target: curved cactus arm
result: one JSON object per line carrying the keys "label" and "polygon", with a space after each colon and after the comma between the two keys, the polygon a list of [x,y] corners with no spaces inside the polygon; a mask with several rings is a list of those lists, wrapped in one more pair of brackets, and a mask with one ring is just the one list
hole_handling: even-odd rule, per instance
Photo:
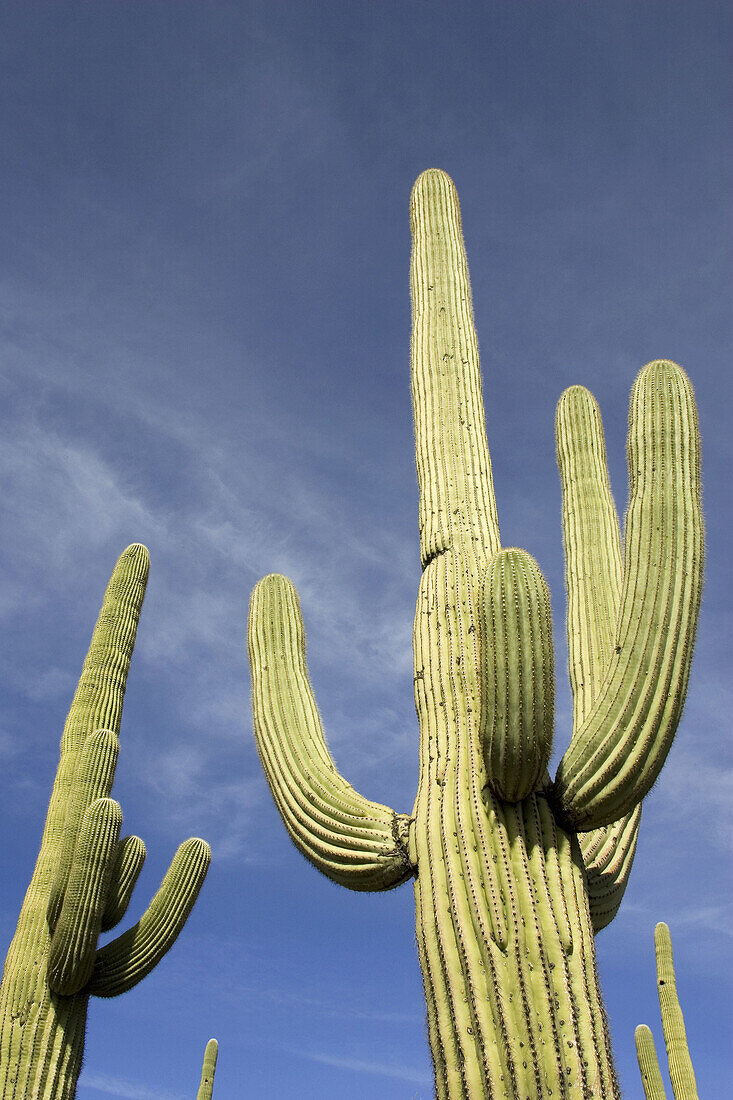
{"label": "curved cactus arm", "polygon": [[[592,394],[582,386],[572,386],[561,395],[556,412],[556,452],[562,492],[562,528],[566,563],[567,627],[570,678],[573,695],[573,733],[582,727],[612,661],[622,582],[622,560],[619,522],[611,491],[601,412]],[[588,878],[589,900],[594,929],[596,933],[613,919],[624,895],[636,849],[640,820],[640,805],[619,821],[578,835]]]}
{"label": "curved cactus arm", "polygon": [[538,788],[544,779],[552,747],[554,712],[554,661],[550,597],[546,582],[536,561],[523,549],[503,549],[492,558],[482,581],[478,620],[481,673],[480,736],[489,785],[498,796],[510,802],[519,802]]}
{"label": "curved cactus arm", "polygon": [[207,1044],[205,1050],[200,1085],[196,1100],[212,1100],[214,1079],[218,1055],[218,1041],[212,1037]]}
{"label": "curved cactus arm", "polygon": [[146,857],[146,848],[142,839],[133,835],[118,840],[106,905],[100,929],[105,932],[116,926],[125,914]]}
{"label": "curved cactus arm", "polygon": [[655,927],[655,947],[658,993],[669,1069],[675,1100],[698,1100],[698,1092],[687,1040],[683,1016],[677,991],[670,932],[666,923],[660,922]]}
{"label": "curved cactus arm", "polygon": [[657,1056],[653,1035],[648,1025],[639,1025],[635,1032],[635,1043],[638,1062],[646,1100],[666,1100],[666,1095]]}
{"label": "curved cactus arm", "polygon": [[57,925],[51,939],[48,963],[48,984],[53,992],[67,996],[79,992],[86,984],[92,974],[97,948],[97,942],[106,905],[109,883],[123,815],[118,803],[108,798],[100,798],[90,805],[82,820],[70,870],[69,879]]}
{"label": "curved cactus arm", "polygon": [[685,373],[673,363],[657,360],[642,369],[632,392],[629,422],[628,456],[630,477],[630,502],[626,523],[623,585],[613,658],[588,715],[574,735],[559,767],[554,793],[566,818],[580,831],[610,824],[630,812],[655,783],[672,742],[684,699],[691,660],[702,582],[703,528],[700,501],[699,434],[693,392]]}
{"label": "curved cactus arm", "polygon": [[150,972],[171,948],[183,927],[197,898],[209,867],[211,853],[207,843],[197,838],[190,838],[180,846],[155,896],[137,924],[97,951],[93,972],[84,992],[100,997],[114,997],[131,989]]}
{"label": "curved cactus arm", "polygon": [[641,817],[641,803],[632,813],[612,825],[578,834],[579,844],[585,867],[589,907],[594,931],[596,934],[613,920],[619,908],[627,886],[635,854]]}
{"label": "curved cactus arm", "polygon": [[55,928],[62,906],[82,820],[89,806],[98,799],[108,797],[111,791],[119,752],[119,741],[116,733],[108,730],[100,730],[86,738],[81,750],[77,768],[77,776],[67,801],[62,837],[50,892],[47,914],[50,930]]}
{"label": "curved cactus arm", "polygon": [[301,852],[327,877],[354,890],[377,891],[394,888],[415,873],[407,852],[408,817],[361,796],[339,774],[326,745],[315,700],[309,682],[305,657],[305,635],[297,592],[289,579],[275,573],[258,582],[251,596],[248,637],[252,680],[254,723],[259,754],[274,798],[290,836]]}
{"label": "curved cactus arm", "polygon": [[413,188],[410,203],[413,248],[410,274],[413,318],[411,353],[417,472],[420,492],[419,519],[422,566],[463,538],[483,557],[493,555],[501,548],[490,457],[487,443],[477,340],[474,324],[468,265],[462,233],[460,208],[454,183],[444,171],[431,169],[420,174]]}

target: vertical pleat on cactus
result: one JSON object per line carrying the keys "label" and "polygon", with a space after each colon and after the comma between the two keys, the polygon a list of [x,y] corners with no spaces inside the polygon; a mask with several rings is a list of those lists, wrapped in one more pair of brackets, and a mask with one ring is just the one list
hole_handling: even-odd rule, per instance
{"label": "vertical pleat on cactus", "polygon": [[256,739],[271,790],[294,843],[323,873],[354,890],[386,890],[414,877],[417,934],[437,1092],[441,1100],[617,1098],[619,1093],[596,968],[594,935],[615,917],[628,881],[639,832],[641,802],[657,778],[672,742],[686,691],[701,587],[703,547],[697,421],[691,384],[676,364],[658,360],[643,369],[633,389],[629,426],[630,500],[623,545],[609,485],[600,412],[591,394],[577,385],[560,398],[556,424],[567,570],[569,651],[574,713],[569,745],[553,783],[546,771],[553,739],[553,652],[549,594],[538,564],[523,550],[501,550],[467,262],[456,187],[444,172],[430,169],[418,178],[411,196],[412,389],[418,478],[420,554],[423,567],[414,625],[414,689],[420,732],[418,792],[412,814],[399,814],[360,795],[339,775],[325,742],[305,662],[305,639],[297,594],[289,580],[276,574],[259,581],[250,604],[249,641]]}
{"label": "vertical pleat on cactus", "polygon": [[197,897],[211,859],[207,843],[194,838],[182,845],[148,911],[134,927],[99,950],[98,934],[115,926],[123,917],[145,858],[145,845],[137,836],[119,838],[122,816],[119,804],[110,797],[119,747],[118,741],[127,676],[148,576],[149,562],[146,548],[134,543],[120,556],[111,578],[62,736],[60,758],[36,866],[22,906],[17,929],[7,955],[0,992],[0,1095],[6,1100],[70,1100],[75,1094],[83,1053],[89,996],[107,997],[126,991],[143,978],[172,946]]}

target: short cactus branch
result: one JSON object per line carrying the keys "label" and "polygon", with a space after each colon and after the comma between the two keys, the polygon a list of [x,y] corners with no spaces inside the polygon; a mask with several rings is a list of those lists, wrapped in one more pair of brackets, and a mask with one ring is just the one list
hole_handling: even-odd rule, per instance
{"label": "short cactus branch", "polygon": [[145,857],[145,846],[136,836],[118,840],[122,818],[119,805],[110,796],[119,747],[118,738],[127,675],[148,575],[148,555],[144,547],[134,544],[122,554],[113,572],[63,733],[60,759],[38,858],[6,960],[0,994],[0,1095],[18,1100],[44,1097],[69,1100],[74,1096],[83,1054],[88,997],[93,993],[123,992],[147,973],[174,942],[198,894],[210,857],[208,846],[200,839],[185,842],[152,906],[136,927],[100,951],[97,947],[98,934],[122,919]]}
{"label": "short cactus branch", "polygon": [[[568,585],[568,629],[575,710],[571,742],[554,785],[546,772],[553,735],[553,654],[549,594],[538,565],[525,551],[501,549],[484,414],[467,264],[456,190],[447,174],[433,169],[419,176],[411,196],[413,325],[411,351],[422,574],[414,625],[414,692],[421,734],[418,792],[411,820],[365,800],[340,778],[327,751],[305,669],[304,639],[295,589],[283,577],[266,577],[253,591],[249,631],[256,736],[263,764],[284,822],[300,850],[334,880],[363,889],[397,885],[415,869],[417,939],[426,995],[429,1033],[439,1099],[616,1100],[619,1095],[595,964],[594,934],[614,917],[626,886],[638,836],[641,802],[664,762],[684,698],[701,583],[702,545],[697,431],[692,392],[684,373],[670,362],[655,362],[643,370],[633,392],[629,439],[631,494],[623,565],[619,527],[610,492],[600,414],[588,391],[575,386],[562,397],[556,418]],[[409,862],[400,841],[409,820]]]}

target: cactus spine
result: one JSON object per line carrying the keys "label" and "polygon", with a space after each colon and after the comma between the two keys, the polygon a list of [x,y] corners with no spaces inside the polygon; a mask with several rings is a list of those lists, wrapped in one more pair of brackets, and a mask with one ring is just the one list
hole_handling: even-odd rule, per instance
{"label": "cactus spine", "polygon": [[205,1051],[200,1086],[197,1095],[197,1100],[212,1100],[214,1079],[218,1055],[218,1044],[216,1039],[212,1038],[207,1044]]}
{"label": "cactus spine", "polygon": [[[660,922],[655,927],[655,947],[658,993],[670,1076],[675,1100],[698,1100],[697,1086],[688,1046],[683,1016],[677,992],[670,932],[667,924]],[[646,1100],[666,1100],[665,1092],[652,1033],[647,1025],[638,1025],[635,1034],[636,1049]]]}
{"label": "cactus spine", "polygon": [[306,671],[303,627],[295,589],[277,574],[260,580],[251,599],[249,638],[256,738],[270,787],[295,844],[329,877],[354,889],[385,890],[415,876],[418,945],[439,1098],[613,1098],[619,1096],[595,965],[594,934],[614,917],[625,888],[638,835],[640,803],[661,770],[684,699],[700,593],[702,553],[697,426],[692,393],[684,372],[669,362],[650,363],[641,373],[632,394],[629,435],[631,491],[624,556],[609,486],[600,416],[591,394],[575,386],[559,402],[557,427],[568,593],[568,628],[575,711],[571,741],[553,785],[546,771],[552,739],[552,640],[547,592],[539,568],[524,551],[501,549],[485,423],[468,273],[457,194],[447,174],[432,169],[419,177],[411,198],[412,373],[422,566],[414,630],[414,686],[420,733],[419,789],[411,818],[364,799],[340,777],[326,746]]}
{"label": "cactus spine", "polygon": [[36,866],[23,903],[15,935],[7,955],[0,993],[0,1094],[7,1100],[67,1100],[74,1097],[83,1054],[87,1006],[90,995],[108,997],[127,991],[143,978],[173,945],[197,897],[211,859],[208,844],[194,837],[180,846],[155,898],[137,924],[101,949],[96,948],[99,933],[112,927],[123,917],[145,857],[145,846],[138,837],[119,838],[122,816],[119,804],[110,798],[118,752],[118,737],[127,675],[148,575],[149,562],[146,548],[134,543],[121,555],[113,572],[62,736],[60,759]]}

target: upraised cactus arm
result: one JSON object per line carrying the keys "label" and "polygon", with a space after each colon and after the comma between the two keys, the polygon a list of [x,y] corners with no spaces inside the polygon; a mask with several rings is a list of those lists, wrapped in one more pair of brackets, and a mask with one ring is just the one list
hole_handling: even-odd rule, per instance
{"label": "upraised cactus arm", "polygon": [[623,582],[614,638],[614,653],[585,720],[575,732],[559,767],[555,785],[556,798],[568,820],[580,831],[609,824],[630,813],[655,782],[669,751],[684,701],[694,641],[702,582],[703,532],[700,498],[699,438],[693,390],[683,370],[666,360],[648,363],[635,382],[630,405],[628,447],[630,502],[626,520]]}
{"label": "upraised cactus arm", "polygon": [[281,575],[270,575],[257,584],[250,603],[249,650],[252,674],[254,722],[258,748],[268,781],[284,822],[297,847],[321,871],[336,882],[356,890],[376,891],[394,888],[414,873],[407,852],[409,818],[361,796],[340,776],[326,746],[305,663],[305,636],[297,593],[291,582]]}
{"label": "upraised cactus arm", "polygon": [[193,839],[182,846],[158,894],[139,924],[100,951],[97,947],[99,932],[116,924],[124,914],[145,856],[144,843],[135,837],[118,840],[122,818],[119,804],[110,798],[119,747],[118,738],[127,676],[148,574],[147,549],[135,543],[122,554],[113,572],[63,733],[60,759],[37,863],[6,960],[0,995],[0,1094],[20,1100],[53,1095],[54,1100],[69,1100],[74,1095],[82,1058],[88,998],[93,992],[105,997],[128,989],[143,977],[172,945],[196,898],[211,856],[205,842]]}

